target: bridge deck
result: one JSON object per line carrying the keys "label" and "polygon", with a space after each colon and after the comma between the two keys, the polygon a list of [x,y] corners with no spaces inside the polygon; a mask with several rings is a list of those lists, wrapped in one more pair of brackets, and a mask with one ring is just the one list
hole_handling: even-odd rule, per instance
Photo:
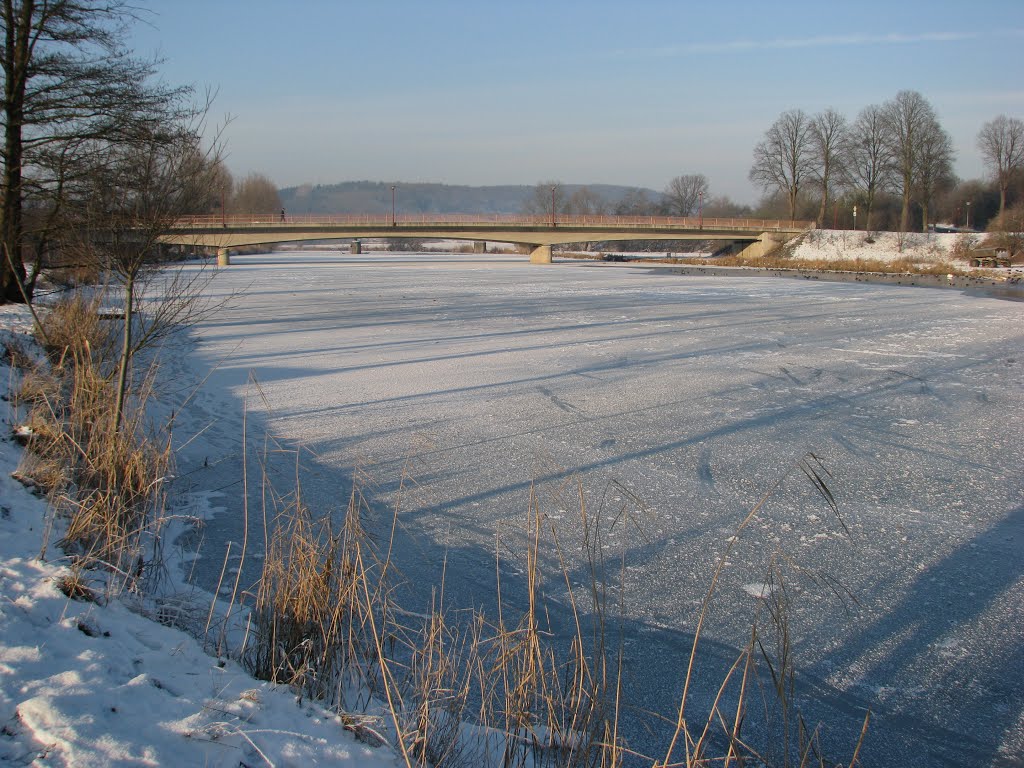
{"label": "bridge deck", "polygon": [[[393,237],[480,240],[522,244],[539,250],[557,244],[630,240],[728,240],[755,244],[768,238],[784,241],[814,227],[814,222],[801,221],[696,217],[571,215],[402,214],[285,215],[281,213],[190,216],[179,219],[162,238],[164,242],[226,249],[234,247],[314,240]],[[550,253],[538,250],[537,258],[550,262]]]}
{"label": "bridge deck", "polygon": [[434,214],[402,214],[365,214],[317,215],[246,214],[190,216],[179,219],[174,228],[178,230],[220,228],[236,229],[253,227],[368,228],[394,227],[399,228],[445,228],[454,227],[533,228],[544,229],[561,227],[607,229],[629,229],[640,230],[661,229],[763,232],[802,232],[814,226],[813,221],[702,217],[580,215]]}

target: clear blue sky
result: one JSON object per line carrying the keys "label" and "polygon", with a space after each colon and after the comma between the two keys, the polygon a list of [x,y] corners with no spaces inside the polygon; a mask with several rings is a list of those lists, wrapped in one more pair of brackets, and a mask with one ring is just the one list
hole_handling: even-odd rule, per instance
{"label": "clear blue sky", "polygon": [[853,119],[863,106],[888,100],[902,89],[918,90],[932,103],[957,150],[956,173],[966,179],[984,174],[974,140],[981,125],[999,114],[1024,118],[1024,0],[924,0],[783,2],[540,0],[150,0],[147,24],[135,26],[130,42],[139,54],[160,54],[165,80],[218,89],[212,117],[233,116],[226,133],[231,170],[237,175],[262,171],[282,186],[350,180],[433,181],[455,184],[531,184],[552,178],[571,183],[611,183],[663,188],[670,178],[683,173],[706,173],[714,193],[751,203],[759,196],[747,179],[753,147],[781,112],[798,107],[810,114],[831,106]]}

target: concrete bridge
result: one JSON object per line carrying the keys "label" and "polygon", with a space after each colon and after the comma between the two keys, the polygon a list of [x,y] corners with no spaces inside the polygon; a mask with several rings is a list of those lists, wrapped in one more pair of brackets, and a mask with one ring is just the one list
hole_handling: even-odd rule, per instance
{"label": "concrete bridge", "polygon": [[229,251],[234,247],[314,240],[361,238],[451,239],[505,242],[529,247],[531,263],[551,264],[551,246],[556,244],[634,240],[718,240],[736,243],[736,253],[753,257],[766,255],[790,239],[814,227],[814,221],[800,221],[695,217],[609,216],[595,215],[364,215],[300,215],[236,214],[228,216],[197,216],[179,219],[162,239],[164,243],[217,248],[220,265],[229,265]]}

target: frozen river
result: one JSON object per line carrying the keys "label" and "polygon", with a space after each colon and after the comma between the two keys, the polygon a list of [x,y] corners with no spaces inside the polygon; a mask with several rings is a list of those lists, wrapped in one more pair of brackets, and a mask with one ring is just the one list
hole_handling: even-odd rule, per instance
{"label": "frozen river", "polygon": [[[606,555],[625,559],[625,695],[634,705],[674,715],[696,616],[716,561],[739,522],[775,482],[785,478],[729,557],[708,631],[705,691],[748,638],[770,561],[785,562],[798,681],[811,717],[823,719],[837,759],[847,759],[867,707],[874,717],[862,757],[865,765],[1024,765],[1024,420],[1024,304],[947,290],[749,277],[693,277],[637,267],[581,263],[531,266],[520,256],[337,256],[279,253],[239,257],[210,284],[213,295],[238,294],[194,331],[195,349],[173,363],[183,378],[208,376],[179,434],[204,430],[183,452],[180,468],[200,491],[225,490],[207,533],[211,545],[198,573],[209,584],[217,578],[225,540],[239,538],[240,504],[232,486],[240,475],[243,402],[248,399],[250,445],[261,451],[265,432],[289,447],[303,445],[303,493],[314,510],[341,510],[355,466],[372,478],[371,494],[385,523],[404,472],[397,560],[410,585],[410,604],[427,597],[446,556],[448,603],[489,606],[494,598],[496,538],[507,560],[502,583],[515,585],[531,488],[567,546],[571,578],[585,581],[578,551],[578,480],[590,512],[606,520]],[[794,463],[810,451],[824,460],[847,534]],[[629,713],[632,744],[654,754],[664,747],[664,725],[647,734],[642,713]],[[557,626],[565,589],[548,550],[545,584]],[[272,471],[287,486],[290,459],[278,457]]]}

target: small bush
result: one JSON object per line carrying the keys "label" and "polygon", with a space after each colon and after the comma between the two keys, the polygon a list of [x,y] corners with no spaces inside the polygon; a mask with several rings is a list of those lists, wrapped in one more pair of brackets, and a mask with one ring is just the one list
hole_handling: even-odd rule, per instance
{"label": "small bush", "polygon": [[961,233],[956,238],[950,252],[951,256],[957,259],[964,260],[969,260],[973,252],[979,243],[979,238],[974,235],[966,233]]}
{"label": "small bush", "polygon": [[49,282],[63,288],[77,288],[96,285],[100,282],[101,277],[97,264],[68,264],[53,266],[45,270],[45,275]]}
{"label": "small bush", "polygon": [[113,366],[112,356],[115,344],[115,327],[102,313],[103,294],[97,293],[90,298],[77,291],[71,298],[57,303],[47,309],[43,319],[43,328],[37,339],[44,349],[53,364],[59,368],[65,359],[89,360],[99,364],[106,360],[108,368]]}

